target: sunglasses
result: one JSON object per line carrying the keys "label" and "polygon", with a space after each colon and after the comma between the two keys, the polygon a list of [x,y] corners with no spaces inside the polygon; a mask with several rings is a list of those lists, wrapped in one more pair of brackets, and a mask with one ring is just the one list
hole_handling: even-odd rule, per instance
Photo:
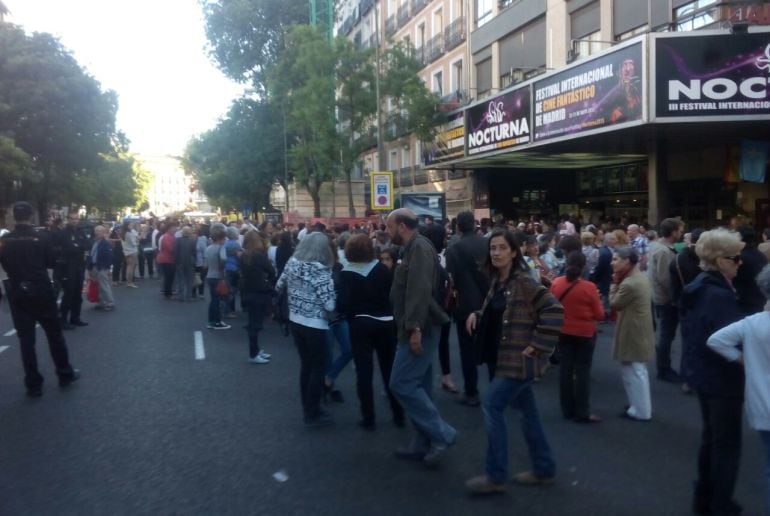
{"label": "sunglasses", "polygon": [[741,256],[739,255],[735,255],[731,256],[726,256],[722,258],[733,261],[733,263],[738,264],[741,260]]}

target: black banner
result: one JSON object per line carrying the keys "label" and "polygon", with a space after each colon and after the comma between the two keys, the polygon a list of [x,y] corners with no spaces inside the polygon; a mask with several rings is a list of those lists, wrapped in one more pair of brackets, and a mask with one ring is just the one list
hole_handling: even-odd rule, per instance
{"label": "black banner", "polygon": [[770,115],[770,32],[741,34],[718,34],[655,38],[654,86],[655,90],[654,117],[664,119],[696,117],[724,117]]}

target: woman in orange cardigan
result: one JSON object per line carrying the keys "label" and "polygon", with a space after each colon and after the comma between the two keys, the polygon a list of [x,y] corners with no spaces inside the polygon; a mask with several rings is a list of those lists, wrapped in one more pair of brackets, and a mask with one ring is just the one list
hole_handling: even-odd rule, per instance
{"label": "woman in orange cardigan", "polygon": [[585,255],[579,251],[573,251],[568,255],[565,269],[566,275],[556,278],[551,287],[551,291],[564,308],[564,321],[559,338],[559,349],[561,354],[560,371],[560,398],[563,417],[582,423],[598,423],[602,419],[590,412],[589,396],[590,373],[597,332],[596,322],[604,319],[604,312],[597,287],[593,282],[581,279],[586,263]]}

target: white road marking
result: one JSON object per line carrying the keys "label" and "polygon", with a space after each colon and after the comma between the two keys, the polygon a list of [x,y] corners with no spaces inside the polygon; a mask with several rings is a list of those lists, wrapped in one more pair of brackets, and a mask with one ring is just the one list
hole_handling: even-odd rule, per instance
{"label": "white road marking", "polygon": [[4,334],[5,337],[10,337],[16,334],[16,330],[15,328],[9,331]]}
{"label": "white road marking", "polygon": [[195,352],[195,356],[196,360],[205,360],[205,351],[203,341],[203,336],[201,331],[194,331]]}
{"label": "white road marking", "polygon": [[10,346],[5,345],[7,346],[0,346],[0,353],[1,353],[10,347]]}

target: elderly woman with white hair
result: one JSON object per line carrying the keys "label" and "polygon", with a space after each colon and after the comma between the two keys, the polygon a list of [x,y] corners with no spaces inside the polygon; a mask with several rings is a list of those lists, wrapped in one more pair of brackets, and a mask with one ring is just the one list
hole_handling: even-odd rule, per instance
{"label": "elderly woman with white hair", "polygon": [[276,290],[287,289],[288,297],[290,327],[301,362],[300,379],[301,396],[305,425],[310,427],[330,425],[333,421],[331,415],[320,407],[324,385],[324,378],[328,349],[326,342],[326,333],[329,329],[328,313],[335,309],[336,297],[332,275],[332,267],[335,261],[327,236],[319,232],[313,232],[304,237],[287,263],[282,274],[277,283]]}
{"label": "elderly woman with white hair", "polygon": [[763,311],[731,324],[714,333],[708,338],[707,345],[730,362],[743,366],[745,373],[745,389],[746,411],[749,424],[758,431],[765,448],[767,485],[765,493],[766,499],[766,509],[770,515],[770,304],[770,265],[766,265],[756,278],[757,284],[768,301]]}
{"label": "elderly woman with white hair", "polygon": [[695,483],[693,510],[700,514],[738,514],[742,510],[732,497],[739,469],[742,426],[742,411],[744,391],[744,371],[740,364],[725,359],[707,346],[707,339],[717,331],[743,318],[732,281],[737,274],[741,259],[740,255],[744,245],[739,234],[725,229],[716,229],[702,233],[695,247],[702,272],[684,288],[681,298],[683,347],[684,351],[682,366],[684,379],[698,394],[703,424],[698,460],[698,477]]}

